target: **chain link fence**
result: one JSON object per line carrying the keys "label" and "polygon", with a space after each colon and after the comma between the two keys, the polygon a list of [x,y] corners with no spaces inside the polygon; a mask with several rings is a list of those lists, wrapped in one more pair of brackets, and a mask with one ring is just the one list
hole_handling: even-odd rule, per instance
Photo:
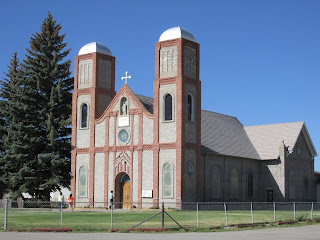
{"label": "chain link fence", "polygon": [[155,204],[151,202],[135,203],[123,203],[117,202],[111,205],[109,202],[75,202],[73,208],[66,203],[31,201],[17,201],[5,200],[0,202],[0,226],[5,230],[23,230],[53,228],[70,228],[74,231],[108,231],[111,229],[117,229],[121,230],[145,228],[153,229],[158,228],[209,228],[245,224],[270,223],[280,221],[303,221],[316,219],[320,219],[320,203],[314,203],[310,202],[306,203],[281,202],[277,203],[256,202],[252,203],[248,202],[230,202],[182,203],[178,202],[174,203],[163,203]]}

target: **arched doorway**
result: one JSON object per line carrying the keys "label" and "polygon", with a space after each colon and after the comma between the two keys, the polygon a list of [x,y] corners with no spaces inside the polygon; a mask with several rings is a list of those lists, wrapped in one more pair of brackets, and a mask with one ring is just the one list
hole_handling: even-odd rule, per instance
{"label": "arched doorway", "polygon": [[131,203],[131,182],[130,178],[127,173],[121,172],[123,173],[119,173],[116,179],[116,187],[117,201],[121,202],[120,203],[118,207],[121,208],[126,209],[130,209]]}

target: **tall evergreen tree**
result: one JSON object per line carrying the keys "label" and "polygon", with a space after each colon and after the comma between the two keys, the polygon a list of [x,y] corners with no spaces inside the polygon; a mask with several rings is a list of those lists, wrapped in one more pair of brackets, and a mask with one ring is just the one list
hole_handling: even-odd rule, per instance
{"label": "tall evergreen tree", "polygon": [[61,25],[57,23],[49,12],[41,26],[41,32],[33,34],[30,41],[30,47],[27,51],[26,58],[21,65],[21,71],[15,54],[10,64],[7,79],[1,82],[1,96],[4,100],[0,105],[1,112],[6,112],[0,118],[4,123],[5,130],[3,144],[5,152],[1,157],[1,170],[5,172],[2,178],[12,194],[13,198],[20,196],[22,192],[27,192],[36,198],[50,200],[50,191],[69,186],[70,180],[70,149],[71,127],[71,107],[73,80],[70,76],[70,60],[64,60],[70,51],[64,42],[65,34],[60,35]]}
{"label": "tall evergreen tree", "polygon": [[24,123],[25,119],[24,112],[24,106],[21,102],[21,96],[22,90],[20,82],[22,74],[18,57],[16,52],[8,66],[8,71],[5,75],[6,77],[0,81],[0,97],[4,99],[0,103],[0,108],[2,124],[1,123],[2,143],[2,153],[0,159],[0,186],[1,184],[0,190],[2,193],[10,191],[14,192],[13,197],[17,197],[22,193],[19,190],[23,181],[22,177],[19,174],[20,169],[23,168],[24,159],[28,157],[27,151],[28,147],[24,145],[28,141],[23,141],[24,137],[23,128],[27,127]]}
{"label": "tall evergreen tree", "polygon": [[5,103],[5,101],[0,99],[0,159],[1,157],[4,153],[4,139],[6,135],[6,130],[5,121],[4,112],[1,110],[5,107],[3,107]]}
{"label": "tall evergreen tree", "polygon": [[4,167],[5,165],[3,159],[5,151],[4,145],[4,141],[6,134],[7,133],[5,124],[4,111],[3,112],[5,102],[4,100],[0,100],[0,199],[2,198],[4,194],[7,190],[7,185],[5,181],[5,174]]}
{"label": "tall evergreen tree", "polygon": [[27,50],[26,58],[22,64],[26,71],[26,76],[24,85],[25,103],[28,108],[28,112],[26,112],[26,118],[32,117],[30,119],[34,128],[30,130],[33,153],[25,165],[21,174],[25,176],[28,192],[38,197],[46,200],[50,200],[50,192],[57,189],[61,186],[69,186],[70,180],[70,149],[71,127],[71,102],[72,98],[71,91],[73,87],[73,80],[70,76],[70,60],[64,61],[70,50],[70,49],[65,50],[66,44],[64,42],[65,34],[60,35],[61,25],[57,23],[49,12],[41,26],[41,32],[32,35],[30,42],[30,49]]}

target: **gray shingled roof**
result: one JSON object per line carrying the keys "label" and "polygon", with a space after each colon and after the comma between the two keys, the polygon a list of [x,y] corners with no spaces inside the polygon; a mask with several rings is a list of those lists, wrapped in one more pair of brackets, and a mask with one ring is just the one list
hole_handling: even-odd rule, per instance
{"label": "gray shingled roof", "polygon": [[135,95],[140,101],[144,106],[148,112],[151,112],[149,113],[153,114],[153,98],[140,95],[136,94]]}
{"label": "gray shingled roof", "polygon": [[251,140],[254,146],[258,152],[262,160],[275,159],[279,158],[279,149],[280,145],[284,140],[285,145],[289,147],[289,151],[293,148],[296,142],[304,124],[304,122],[295,122],[291,123],[285,123],[264,125],[252,126],[248,126],[244,128]]}
{"label": "gray shingled roof", "polygon": [[206,111],[202,110],[201,115],[201,134],[202,152],[210,154],[218,154],[245,158],[256,159],[260,159],[259,155],[255,149],[249,138],[246,133],[242,125],[237,118],[213,112]]}
{"label": "gray shingled roof", "polygon": [[[252,144],[243,128],[243,126],[237,118],[217,113],[202,110],[202,127],[201,131],[202,153],[213,154],[217,154],[233,156],[254,159],[260,159],[259,155]],[[149,112],[153,114],[153,98],[135,94],[135,95]]]}
{"label": "gray shingled roof", "polygon": [[[276,124],[253,126],[244,127],[236,117],[229,116],[213,112],[202,110],[201,113],[201,133],[202,153],[207,154],[214,154],[232,156],[253,159],[262,160],[277,159],[279,155],[279,147],[281,142],[284,141],[286,146],[293,147],[304,124],[303,122],[289,123]],[[143,104],[147,111],[153,114],[153,98],[135,94],[138,100]],[[313,146],[311,141],[310,145],[313,150],[312,145]],[[316,155],[315,149],[313,154]]]}

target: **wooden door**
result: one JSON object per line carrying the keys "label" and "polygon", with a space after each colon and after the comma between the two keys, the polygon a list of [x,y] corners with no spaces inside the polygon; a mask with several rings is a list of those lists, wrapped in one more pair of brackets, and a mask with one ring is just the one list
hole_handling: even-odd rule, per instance
{"label": "wooden door", "polygon": [[130,203],[131,199],[130,190],[130,184],[131,186],[130,182],[127,182],[123,184],[123,190],[122,194],[123,200],[122,198],[123,205],[123,209],[130,209]]}

